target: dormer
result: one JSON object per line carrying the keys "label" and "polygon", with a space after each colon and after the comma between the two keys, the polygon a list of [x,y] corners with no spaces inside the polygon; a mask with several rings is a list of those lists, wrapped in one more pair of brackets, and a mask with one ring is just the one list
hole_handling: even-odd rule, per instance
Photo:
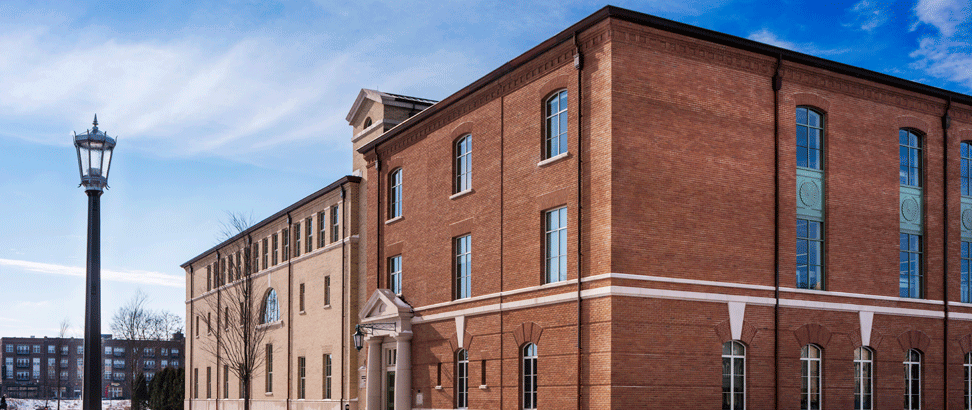
{"label": "dormer", "polygon": [[368,89],[361,89],[346,118],[353,131],[353,167],[356,175],[361,175],[364,165],[364,161],[357,152],[358,148],[372,141],[385,132],[414,115],[436,103],[437,101],[389,93]]}

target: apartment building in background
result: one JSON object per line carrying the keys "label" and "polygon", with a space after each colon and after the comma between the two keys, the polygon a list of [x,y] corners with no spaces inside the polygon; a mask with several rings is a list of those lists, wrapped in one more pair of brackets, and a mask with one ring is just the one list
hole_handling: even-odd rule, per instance
{"label": "apartment building in background", "polygon": [[[79,399],[82,391],[84,348],[83,338],[34,337],[26,338],[3,337],[0,341],[3,366],[0,370],[0,393],[12,398],[35,399]],[[149,381],[154,377],[155,373],[166,367],[178,368],[184,365],[184,341],[182,333],[175,333],[170,340],[134,342],[144,346],[142,356],[133,360],[129,352],[133,344],[131,340],[115,339],[109,334],[102,335],[103,353],[100,358],[104,361],[103,397],[107,399],[131,399],[130,379],[134,365],[137,371],[144,373]]]}
{"label": "apartment building in background", "polygon": [[[362,89],[346,118],[353,130],[353,173],[186,263],[189,367],[187,409],[240,409],[238,388],[219,356],[200,347],[219,333],[221,295],[244,278],[223,279],[225,258],[247,248],[260,255],[248,277],[256,284],[270,339],[252,385],[253,409],[575,409],[662,408],[786,409],[971,408],[972,383],[972,97],[800,53],[619,8],[605,7],[440,102]],[[295,253],[294,227],[337,203],[337,187],[351,199],[342,200],[342,251],[326,246]],[[327,277],[340,276],[341,313],[324,307],[336,294],[319,290]],[[340,367],[341,396],[326,399],[327,374],[335,375]],[[360,355],[349,337],[359,323],[364,334]]]}

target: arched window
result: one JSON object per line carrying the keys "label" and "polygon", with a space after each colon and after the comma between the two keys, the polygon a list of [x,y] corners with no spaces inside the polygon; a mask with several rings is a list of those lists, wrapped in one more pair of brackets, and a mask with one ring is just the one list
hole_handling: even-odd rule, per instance
{"label": "arched window", "polygon": [[[960,172],[961,190],[961,216],[959,224],[961,233],[961,302],[972,303],[972,219],[966,219],[967,215],[972,217],[972,141],[963,141],[960,146],[961,166]],[[968,403],[967,409],[972,409],[972,403]]]}
{"label": "arched window", "polygon": [[538,379],[537,364],[538,360],[537,351],[537,346],[532,343],[528,343],[522,347],[522,405],[524,410],[532,410],[537,409],[537,401],[538,395],[537,383]]}
{"label": "arched window", "polygon": [[454,193],[462,192],[471,189],[471,135],[465,135],[456,141],[454,147],[454,153],[455,157],[454,170],[455,179],[454,186]]}
{"label": "arched window", "polygon": [[796,112],[797,140],[797,166],[817,170],[823,170],[822,163],[823,159],[822,155],[824,130],[823,116],[818,112],[808,107],[797,107]]}
{"label": "arched window", "polygon": [[855,410],[873,410],[872,402],[873,394],[873,352],[868,348],[863,346],[856,349],[854,353],[855,388],[854,395]]}
{"label": "arched window", "polygon": [[822,350],[815,345],[810,344],[803,347],[801,353],[802,376],[801,379],[801,410],[820,410],[822,401],[821,383],[822,359]]}
{"label": "arched window", "polygon": [[568,94],[566,89],[555,93],[545,101],[545,120],[544,159],[548,159],[567,152],[568,108]]}
{"label": "arched window", "polygon": [[369,117],[367,117],[364,122],[363,127],[363,128],[367,128],[371,126],[372,124],[373,123],[371,118]]}
{"label": "arched window", "polygon": [[264,302],[263,317],[262,323],[270,323],[275,322],[279,320],[279,310],[277,298],[277,295],[274,289],[271,288],[268,292]]}
{"label": "arched window", "polygon": [[722,382],[722,408],[730,410],[745,410],[745,346],[739,342],[734,340],[723,343],[722,360],[723,375]]}
{"label": "arched window", "polygon": [[964,141],[961,144],[961,170],[960,174],[961,186],[961,196],[972,196],[972,170],[972,142]]}
{"label": "arched window", "polygon": [[906,186],[920,187],[922,175],[922,145],[921,137],[913,131],[906,129],[901,129],[899,132],[899,164],[900,184]]}
{"label": "arched window", "polygon": [[402,169],[399,168],[392,171],[389,176],[389,204],[388,219],[393,219],[402,215]]}
{"label": "arched window", "polygon": [[904,363],[903,361],[905,378],[904,407],[905,410],[919,410],[921,407],[921,352],[916,349],[911,349],[905,353]]}
{"label": "arched window", "polygon": [[456,354],[456,382],[455,386],[456,392],[456,409],[468,409],[468,353],[465,349],[460,349]]}
{"label": "arched window", "polygon": [[964,372],[964,377],[963,381],[964,391],[965,405],[964,409],[968,410],[968,409],[972,408],[972,353],[965,353],[965,361],[963,366]]}

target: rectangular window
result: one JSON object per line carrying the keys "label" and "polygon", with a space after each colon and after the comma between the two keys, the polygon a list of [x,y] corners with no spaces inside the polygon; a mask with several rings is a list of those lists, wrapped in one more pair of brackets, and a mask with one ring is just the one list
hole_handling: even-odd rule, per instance
{"label": "rectangular window", "polygon": [[274,234],[271,236],[272,240],[272,265],[276,266],[275,265],[278,263],[278,235]]}
{"label": "rectangular window", "polygon": [[283,244],[282,249],[283,254],[282,261],[290,259],[290,244],[289,229],[285,228],[281,232]]}
{"label": "rectangular window", "polygon": [[330,280],[330,276],[325,276],[324,281],[324,301],[325,306],[329,306],[330,304],[331,299],[330,294],[331,287]]}
{"label": "rectangular window", "polygon": [[873,380],[872,376],[873,370],[873,358],[871,350],[865,347],[860,347],[855,350],[854,365],[855,375],[854,410],[872,410],[873,384]]}
{"label": "rectangular window", "polygon": [[300,282],[299,287],[299,311],[304,313],[305,309],[305,284]]}
{"label": "rectangular window", "polygon": [[298,357],[298,361],[297,365],[298,369],[298,384],[297,388],[298,392],[298,399],[305,399],[306,375],[306,364],[305,357]]}
{"label": "rectangular window", "polygon": [[54,354],[56,353],[55,348],[55,346],[51,345],[49,345],[47,351],[48,354]]}
{"label": "rectangular window", "polygon": [[306,240],[305,241],[305,253],[310,253],[313,248],[313,240],[312,242],[313,234],[313,230],[312,217],[306,218],[304,223]]}
{"label": "rectangular window", "polygon": [[267,343],[266,348],[265,371],[266,371],[265,378],[266,385],[264,390],[268,393],[272,393],[272,371],[273,367],[272,354],[272,345]]}
{"label": "rectangular window", "polygon": [[922,298],[923,294],[922,290],[923,286],[922,259],[922,239],[921,235],[917,235],[905,233],[900,233],[900,253],[899,296],[905,298]]}
{"label": "rectangular window", "polygon": [[[196,399],[200,398],[199,397],[199,381],[198,368],[194,368],[193,371],[193,397]],[[111,372],[106,372],[105,376],[106,380],[109,376]]]}
{"label": "rectangular window", "polygon": [[972,303],[972,242],[963,241],[961,244],[961,302],[966,303]]}
{"label": "rectangular window", "polygon": [[251,255],[251,266],[248,273],[253,273],[259,270],[259,243],[257,242],[252,244]]}
{"label": "rectangular window", "polygon": [[294,257],[299,257],[302,249],[301,244],[301,235],[300,222],[296,222],[293,227],[294,247]]}
{"label": "rectangular window", "polygon": [[268,238],[264,238],[263,241],[262,246],[263,252],[262,265],[265,270],[269,267],[268,260],[269,247],[268,246]]}
{"label": "rectangular window", "polygon": [[816,221],[801,219],[797,219],[796,235],[797,239],[796,252],[797,288],[821,290],[823,289],[823,251],[822,224]]}
{"label": "rectangular window", "polygon": [[402,283],[401,260],[401,254],[388,259],[389,281],[389,287],[392,292],[398,295],[402,295]]}
{"label": "rectangular window", "polygon": [[322,211],[317,214],[318,222],[318,248],[324,247],[326,243],[326,220],[325,213],[326,212]]}
{"label": "rectangular window", "polygon": [[566,280],[567,270],[567,260],[566,256],[567,240],[567,208],[563,207],[545,213],[545,277],[546,283],[552,283]]}
{"label": "rectangular window", "polygon": [[339,210],[340,206],[336,203],[331,209],[331,243],[336,242],[340,240],[340,218],[339,220],[340,212]]}
{"label": "rectangular window", "polygon": [[324,399],[331,399],[332,381],[332,360],[330,354],[325,354],[323,358],[324,360],[324,378],[323,393]]}
{"label": "rectangular window", "polygon": [[393,171],[389,176],[389,200],[388,219],[393,219],[402,215],[402,169],[399,168]]}
{"label": "rectangular window", "polygon": [[211,380],[212,376],[211,371],[211,367],[207,367],[206,370],[207,379],[206,384],[207,391],[206,392],[206,398],[209,399],[211,398]]}
{"label": "rectangular window", "polygon": [[545,117],[544,159],[548,159],[567,152],[568,112],[568,92],[564,90],[556,93],[546,100],[545,105]]}
{"label": "rectangular window", "polygon": [[465,235],[454,239],[455,261],[454,265],[455,279],[455,299],[461,299],[471,297],[471,235]]}
{"label": "rectangular window", "polygon": [[207,275],[207,291],[212,290],[213,286],[212,285],[212,267],[211,265],[207,265],[206,269]]}
{"label": "rectangular window", "polygon": [[[230,322],[230,314],[229,307],[225,307],[224,310],[224,315],[223,319],[224,325],[224,329],[229,330]],[[163,352],[163,357],[165,354],[165,352]]]}

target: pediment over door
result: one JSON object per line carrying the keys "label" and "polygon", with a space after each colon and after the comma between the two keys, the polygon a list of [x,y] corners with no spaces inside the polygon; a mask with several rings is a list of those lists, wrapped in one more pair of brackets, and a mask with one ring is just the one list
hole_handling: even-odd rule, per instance
{"label": "pediment over door", "polygon": [[359,313],[359,320],[363,323],[386,321],[396,321],[409,322],[413,315],[411,306],[395,295],[391,290],[385,289],[377,289],[371,296]]}

